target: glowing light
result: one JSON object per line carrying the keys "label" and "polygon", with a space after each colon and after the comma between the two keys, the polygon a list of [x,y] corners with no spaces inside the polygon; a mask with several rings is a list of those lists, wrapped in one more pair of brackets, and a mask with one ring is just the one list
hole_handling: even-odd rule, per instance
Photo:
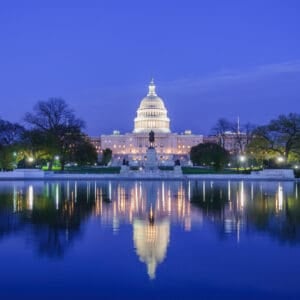
{"label": "glowing light", "polygon": [[59,188],[58,184],[56,184],[55,193],[55,202],[56,210],[60,209],[59,208]]}
{"label": "glowing light", "polygon": [[108,195],[110,201],[112,198],[112,184],[110,180],[109,182],[109,188]]}
{"label": "glowing light", "polygon": [[32,163],[34,160],[34,158],[32,157],[28,157],[27,161],[28,159],[28,162]]}
{"label": "glowing light", "polygon": [[281,185],[279,183],[277,194],[278,192],[278,207],[279,211],[281,211],[283,207],[283,189]]}
{"label": "glowing light", "polygon": [[17,210],[17,190],[16,186],[14,186],[13,191],[13,211],[16,212]]}
{"label": "glowing light", "polygon": [[240,187],[240,206],[242,210],[244,207],[245,199],[244,186],[244,182],[241,182]]}
{"label": "glowing light", "polygon": [[246,160],[246,156],[242,155],[239,157],[239,159],[241,162],[245,162]]}
{"label": "glowing light", "polygon": [[34,193],[33,189],[33,185],[30,185],[28,189],[28,209],[31,210],[33,209]]}
{"label": "glowing light", "polygon": [[277,158],[277,160],[280,164],[281,163],[284,161],[284,158],[280,156]]}

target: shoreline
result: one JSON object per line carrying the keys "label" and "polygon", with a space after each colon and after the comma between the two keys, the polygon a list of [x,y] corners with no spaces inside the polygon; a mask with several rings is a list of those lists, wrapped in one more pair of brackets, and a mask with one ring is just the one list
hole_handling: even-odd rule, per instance
{"label": "shoreline", "polygon": [[139,181],[161,181],[159,180],[168,181],[175,181],[198,180],[230,181],[239,181],[243,180],[248,181],[287,181],[300,182],[300,178],[290,178],[279,176],[266,176],[254,175],[234,174],[230,175],[224,174],[195,174],[189,175],[159,174],[129,174],[125,176],[122,174],[54,174],[44,174],[40,176],[30,176],[30,173],[26,176],[9,176],[12,174],[5,174],[7,176],[1,176],[1,175],[5,175],[0,173],[0,178],[0,182],[7,181],[53,181],[60,180],[64,181],[69,180],[76,180],[80,181],[89,180],[102,180],[106,181],[108,180]]}

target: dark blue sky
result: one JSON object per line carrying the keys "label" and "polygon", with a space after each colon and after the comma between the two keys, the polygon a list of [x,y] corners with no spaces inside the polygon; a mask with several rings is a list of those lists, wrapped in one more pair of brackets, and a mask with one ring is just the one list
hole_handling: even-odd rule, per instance
{"label": "dark blue sky", "polygon": [[31,110],[37,100],[44,100],[50,97],[63,97],[87,124],[87,132],[92,135],[110,132],[115,129],[128,132],[132,131],[135,113],[141,99],[147,92],[148,81],[154,77],[159,95],[164,99],[171,119],[172,130],[178,132],[188,129],[198,133],[209,133],[211,128],[219,117],[234,119],[239,115],[242,123],[249,122],[261,124],[281,113],[300,112],[300,0],[248,0],[171,1],[167,0],[71,1],[29,1],[3,0],[0,5],[0,117],[12,121],[21,121],[25,112]]}

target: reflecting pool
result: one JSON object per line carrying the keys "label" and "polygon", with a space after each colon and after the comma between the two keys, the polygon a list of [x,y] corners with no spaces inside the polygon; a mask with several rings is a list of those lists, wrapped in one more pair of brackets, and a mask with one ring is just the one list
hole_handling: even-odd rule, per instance
{"label": "reflecting pool", "polygon": [[54,299],[152,299],[300,299],[300,184],[292,182],[229,181],[46,181],[0,181],[0,299]]}

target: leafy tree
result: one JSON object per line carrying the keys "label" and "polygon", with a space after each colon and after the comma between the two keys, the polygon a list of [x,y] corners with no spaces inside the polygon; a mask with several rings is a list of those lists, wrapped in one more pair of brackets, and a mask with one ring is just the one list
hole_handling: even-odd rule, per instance
{"label": "leafy tree", "polygon": [[54,149],[52,141],[50,140],[51,136],[47,136],[44,132],[38,129],[33,129],[29,130],[26,130],[23,135],[22,146],[24,160],[23,161],[24,166],[27,167],[26,160],[29,156],[34,158],[36,163],[38,163],[41,161],[51,161],[52,159],[53,154],[51,153],[55,153],[55,149]]}
{"label": "leafy tree", "polygon": [[21,125],[0,119],[0,168],[4,170],[13,169],[15,164],[18,159],[18,152],[24,130],[24,129]]}
{"label": "leafy tree", "polygon": [[213,167],[217,170],[223,169],[225,165],[225,164],[229,162],[230,155],[229,152],[219,145],[214,143],[205,143],[201,144],[198,144],[198,145],[191,148],[190,157],[193,164],[201,165],[205,164],[206,165],[213,165]]}
{"label": "leafy tree", "polygon": [[0,154],[0,169],[3,171],[12,170],[14,167],[14,158],[13,153],[10,148],[11,147],[1,147]]}
{"label": "leafy tree", "polygon": [[71,158],[70,157],[70,161],[76,161],[79,165],[92,164],[96,163],[97,161],[98,155],[95,147],[86,136],[81,136],[76,143],[77,143],[77,145],[74,150],[75,150]]}
{"label": "leafy tree", "polygon": [[111,161],[112,157],[112,150],[109,148],[107,148],[103,150],[102,154],[102,158],[101,163],[102,165],[106,165]]}
{"label": "leafy tree", "polygon": [[279,155],[285,157],[286,162],[300,153],[300,114],[291,113],[287,115],[281,115],[276,119],[271,120],[268,125],[260,126],[256,129],[254,133],[254,137],[251,143],[249,144],[248,151],[252,151],[255,155],[259,156],[263,156],[266,158],[271,158]]}
{"label": "leafy tree", "polygon": [[[34,131],[34,135],[32,136],[33,146],[39,149],[45,149],[48,155],[51,157],[50,162],[50,169],[52,168],[54,157],[59,156],[60,163],[62,168],[63,169],[70,152],[73,152],[78,140],[82,134],[81,130],[84,128],[84,122],[76,117],[72,109],[70,109],[65,101],[59,98],[51,98],[46,101],[39,101],[35,106],[32,113],[27,113],[25,116],[25,120],[31,127]],[[33,138],[38,136],[41,137],[37,140]]]}

